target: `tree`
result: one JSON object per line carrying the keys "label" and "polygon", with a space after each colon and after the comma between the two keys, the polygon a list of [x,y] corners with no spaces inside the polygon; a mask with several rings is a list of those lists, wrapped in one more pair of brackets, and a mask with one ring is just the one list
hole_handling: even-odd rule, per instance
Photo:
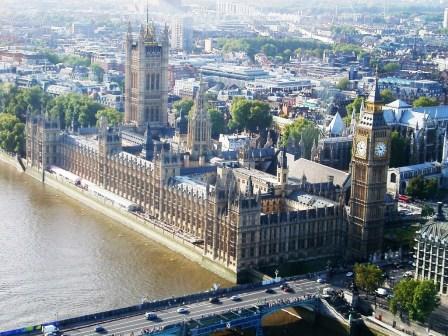
{"label": "tree", "polygon": [[385,104],[388,104],[396,100],[396,98],[393,93],[390,89],[383,89],[380,94],[382,99]]}
{"label": "tree", "polygon": [[209,109],[208,112],[210,117],[211,125],[211,129],[212,137],[218,137],[220,133],[221,134],[225,132],[226,127],[225,123],[224,114],[218,110],[216,109]]}
{"label": "tree", "polygon": [[418,198],[433,198],[437,196],[438,192],[438,183],[436,179],[424,179],[420,174],[418,176],[411,178],[408,184],[406,189],[406,193],[411,196]]}
{"label": "tree", "polygon": [[350,82],[349,79],[345,78],[341,78],[338,82],[336,86],[339,90],[345,90],[347,89]]}
{"label": "tree", "polygon": [[384,73],[393,73],[400,69],[400,65],[397,63],[388,63],[384,65],[382,69]]}
{"label": "tree", "polygon": [[413,101],[413,107],[426,107],[435,106],[439,105],[437,99],[435,98],[431,98],[424,96],[422,96]]}
{"label": "tree", "polygon": [[13,115],[5,113],[0,113],[0,148],[6,151],[20,154],[24,154],[25,134],[25,125],[20,122],[19,118]]}
{"label": "tree", "polygon": [[277,55],[278,50],[276,46],[275,45],[271,43],[267,43],[261,47],[261,52],[265,54],[267,56],[273,57]]}
{"label": "tree", "polygon": [[34,87],[27,89],[18,90],[17,88],[11,89],[8,94],[10,96],[6,99],[6,103],[4,109],[5,112],[12,114],[18,117],[22,123],[25,121],[27,113],[34,115],[40,113],[45,109],[47,105],[51,98],[46,94],[43,91],[40,87],[34,85]]}
{"label": "tree", "polygon": [[60,96],[51,101],[48,112],[51,118],[59,119],[62,129],[75,123],[79,126],[86,127],[96,125],[97,120],[96,115],[99,110],[103,110],[105,108],[100,104],[95,102],[89,97],[73,93],[71,93],[66,95]]}
{"label": "tree", "polygon": [[411,279],[403,279],[394,287],[394,295],[390,301],[389,304],[392,313],[396,314],[397,312],[404,313],[411,319],[421,322],[425,322],[429,316],[439,304],[438,292],[435,284],[429,280],[423,280],[423,281]]}
{"label": "tree", "polygon": [[318,140],[320,133],[318,126],[313,122],[307,119],[300,117],[291,124],[286,126],[283,132],[282,137],[282,145],[287,146],[289,142],[298,147],[301,140],[303,143],[305,153],[301,153],[305,158],[310,159],[311,157],[311,149],[314,143]]}
{"label": "tree", "polygon": [[399,132],[393,131],[391,134],[391,148],[390,163],[390,167],[399,167],[404,166],[409,164],[409,140],[401,136]]}
{"label": "tree", "polygon": [[346,108],[347,114],[343,119],[346,126],[350,125],[351,121],[351,117],[353,109],[354,107],[355,111],[355,115],[357,119],[358,118],[363,100],[362,97],[358,97],[354,99],[354,101],[347,105]]}
{"label": "tree", "polygon": [[180,113],[181,111],[183,115],[189,115],[194,103],[192,99],[188,98],[183,98],[183,99],[176,101],[173,105],[173,107],[175,110],[176,117],[180,115]]}
{"label": "tree", "polygon": [[424,178],[420,175],[417,176],[410,179],[406,188],[406,194],[411,195],[409,196],[420,198],[423,196],[424,182]]}
{"label": "tree", "polygon": [[121,123],[123,119],[123,114],[116,110],[117,109],[110,108],[107,108],[100,110],[96,113],[97,125],[99,120],[103,115],[107,118],[109,126],[110,125],[117,125]]}
{"label": "tree", "polygon": [[382,281],[382,273],[381,269],[377,266],[372,264],[360,264],[356,263],[354,267],[355,278],[355,282],[358,287],[364,290],[369,293],[371,293],[381,285]]}
{"label": "tree", "polygon": [[253,101],[238,97],[238,98],[233,99],[230,111],[231,113],[232,119],[229,124],[229,128],[233,129],[237,129],[241,130],[246,129],[253,132],[258,129],[262,129],[270,127],[272,123],[272,116],[270,113],[270,108],[269,104],[259,101]]}
{"label": "tree", "polygon": [[425,203],[422,207],[421,217],[428,217],[434,215],[434,208],[426,204]]}
{"label": "tree", "polygon": [[105,71],[104,70],[100,65],[96,64],[92,64],[91,69],[95,77],[95,78],[98,82],[102,82],[103,80],[104,75]]}

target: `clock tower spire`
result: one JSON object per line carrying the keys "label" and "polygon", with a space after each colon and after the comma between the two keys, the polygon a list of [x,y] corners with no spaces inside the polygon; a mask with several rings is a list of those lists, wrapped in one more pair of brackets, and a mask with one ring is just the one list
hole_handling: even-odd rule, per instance
{"label": "clock tower spire", "polygon": [[351,179],[352,178],[348,232],[348,251],[350,259],[365,260],[381,254],[382,249],[384,225],[384,200],[386,192],[387,176],[390,154],[390,130],[384,119],[382,108],[383,102],[378,86],[378,78],[376,78],[374,88],[369,95],[365,103],[362,116],[356,126],[353,143]]}

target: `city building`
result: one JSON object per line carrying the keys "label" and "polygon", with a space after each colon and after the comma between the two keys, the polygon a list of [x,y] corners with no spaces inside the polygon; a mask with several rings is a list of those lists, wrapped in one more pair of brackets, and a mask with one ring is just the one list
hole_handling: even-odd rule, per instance
{"label": "city building", "polygon": [[189,151],[190,160],[195,161],[204,162],[211,149],[211,126],[210,117],[207,109],[205,93],[207,89],[206,84],[201,78],[199,85],[199,89],[196,94],[196,98],[189,118],[188,125],[187,148],[188,153]]}
{"label": "city building", "polygon": [[351,158],[353,139],[352,135],[343,136],[322,138],[315,144],[314,144],[311,150],[311,160],[330,167],[345,171],[349,169]]}
{"label": "city building", "polygon": [[448,125],[448,105],[414,108],[402,100],[397,100],[383,107],[383,112],[386,122],[392,130],[397,132],[409,141],[409,147],[408,152],[410,164],[415,164],[436,161],[440,161],[442,157],[442,152],[444,141],[445,131]]}
{"label": "city building", "polygon": [[416,244],[414,247],[415,251],[414,255],[415,261],[415,278],[419,280],[432,280],[436,285],[440,294],[442,295],[442,300],[447,299],[448,289],[448,223],[446,218],[446,214],[443,208],[441,201],[438,205],[436,215],[418,231],[415,238]]}
{"label": "city building", "polygon": [[171,42],[171,49],[177,51],[182,51],[188,53],[192,52],[193,44],[193,21],[191,17],[181,16],[177,16],[172,19],[170,27],[171,35],[170,44]]}
{"label": "city building", "polygon": [[442,181],[442,165],[438,162],[426,162],[421,164],[392,168],[388,168],[387,192],[397,198],[401,194],[406,194],[406,189],[411,179],[421,175],[425,179],[432,179],[437,181],[437,185],[440,185]]}
{"label": "city building", "polygon": [[128,31],[126,41],[125,94],[125,123],[135,125],[139,130],[143,132],[148,122],[154,132],[167,126],[168,120],[168,111],[167,107],[168,95],[168,72],[169,42],[168,29],[165,25],[165,29],[159,40],[157,40],[154,24],[147,22],[145,26],[141,26],[140,32],[137,39],[134,39],[130,24]]}
{"label": "city building", "polygon": [[443,27],[444,29],[448,28],[448,8],[445,8],[444,10],[443,23]]}
{"label": "city building", "polygon": [[385,217],[385,199],[387,183],[387,174],[390,152],[390,129],[384,119],[382,108],[383,105],[377,79],[374,90],[369,94],[353,136],[353,149],[351,173],[352,174],[349,221],[348,226],[348,253],[353,259],[368,260],[375,260],[380,258],[382,248]]}
{"label": "city building", "polygon": [[[105,118],[101,118],[98,134],[78,135],[61,130],[57,122],[46,121],[42,116],[28,118],[26,137],[27,167],[47,170],[46,174],[57,174],[61,169],[76,180],[75,186],[98,197],[105,197],[113,204],[126,204],[124,211],[139,211],[169,228],[175,234],[182,233],[183,241],[197,251],[201,251],[203,261],[221,267],[234,274],[234,281],[247,270],[267,266],[277,266],[281,263],[336,257],[343,254],[346,238],[346,221],[340,185],[335,185],[336,178],[320,175],[307,179],[308,168],[298,177],[289,178],[288,160],[285,151],[277,151],[276,175],[272,175],[257,169],[250,162],[262,157],[263,148],[257,151],[244,149],[240,150],[242,165],[230,169],[225,164],[214,166],[206,163],[191,165],[185,155],[198,156],[206,151],[207,142],[201,136],[207,133],[201,98],[197,98],[193,121],[188,131],[190,153],[170,148],[169,142],[146,141],[146,151],[151,151],[152,161],[123,151],[121,131],[114,127],[109,127]],[[153,152],[148,148],[154,143]]]}

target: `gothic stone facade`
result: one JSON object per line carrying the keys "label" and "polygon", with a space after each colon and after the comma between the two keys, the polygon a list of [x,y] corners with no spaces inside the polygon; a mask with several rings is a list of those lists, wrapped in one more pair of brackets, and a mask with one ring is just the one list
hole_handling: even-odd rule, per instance
{"label": "gothic stone facade", "polygon": [[[267,178],[260,172],[260,179],[254,188],[253,179],[258,170],[242,168],[234,169],[219,166],[216,173],[201,180],[190,176],[180,176],[181,161],[180,154],[168,150],[163,146],[155,154],[152,162],[122,151],[120,132],[103,124],[96,139],[86,139],[63,132],[53,123],[38,118],[27,121],[27,165],[37,167],[55,165],[139,205],[147,215],[164,223],[170,227],[198,238],[195,245],[201,248],[203,255],[237,274],[241,271],[263,265],[277,266],[281,263],[342,255],[345,246],[346,228],[342,204],[336,200],[315,197],[299,185],[288,185],[286,162],[278,175]],[[330,190],[336,187],[329,185]]]}
{"label": "gothic stone facade", "polygon": [[146,27],[141,28],[138,38],[134,40],[130,27],[128,32],[126,41],[125,94],[125,122],[136,126],[143,131],[145,126],[148,122],[153,130],[166,127],[168,120],[167,108],[168,94],[168,72],[169,40],[167,28],[165,26],[165,31],[160,42],[156,39],[154,26],[147,23]]}

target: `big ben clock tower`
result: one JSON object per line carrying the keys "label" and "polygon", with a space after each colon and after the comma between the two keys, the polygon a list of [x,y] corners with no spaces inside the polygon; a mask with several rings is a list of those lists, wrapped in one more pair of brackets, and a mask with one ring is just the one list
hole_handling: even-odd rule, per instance
{"label": "big ben clock tower", "polygon": [[361,260],[366,260],[381,252],[383,240],[385,197],[386,192],[387,176],[390,154],[390,131],[384,119],[382,110],[383,102],[379,92],[377,79],[375,83],[375,88],[366,100],[362,115],[356,127],[353,143],[352,160],[352,180],[348,232],[348,251],[350,259]]}

